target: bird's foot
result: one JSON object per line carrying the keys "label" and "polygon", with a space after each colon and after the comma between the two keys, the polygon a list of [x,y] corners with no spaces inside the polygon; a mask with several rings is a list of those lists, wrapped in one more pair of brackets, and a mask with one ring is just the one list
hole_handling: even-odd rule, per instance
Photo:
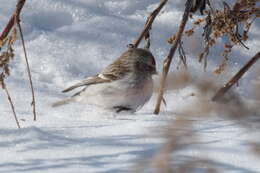
{"label": "bird's foot", "polygon": [[116,113],[120,113],[122,111],[132,111],[132,109],[124,106],[114,106],[116,107],[112,107],[116,110]]}

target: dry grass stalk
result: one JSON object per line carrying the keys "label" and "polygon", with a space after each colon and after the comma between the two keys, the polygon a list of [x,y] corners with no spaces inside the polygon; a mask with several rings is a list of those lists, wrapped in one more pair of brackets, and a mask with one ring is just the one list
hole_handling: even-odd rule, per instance
{"label": "dry grass stalk", "polygon": [[[14,51],[12,47],[14,43],[16,40],[17,31],[16,27],[18,26],[18,27],[22,41],[23,48],[27,65],[27,69],[31,87],[33,100],[32,103],[34,116],[34,120],[36,120],[35,101],[34,93],[31,76],[27,55],[25,47],[23,35],[20,23],[20,14],[23,7],[26,1],[27,0],[18,0],[16,6],[16,8],[13,13],[8,23],[4,29],[0,36],[0,47],[2,52],[0,56],[0,68],[2,71],[0,74],[0,83],[2,87],[5,91],[7,95],[10,104],[12,108],[13,113],[18,126],[20,129],[20,126],[17,118],[12,100],[4,82],[5,78],[9,76],[10,74],[9,64],[12,59],[13,59],[14,55]],[[2,51],[2,49],[5,45],[7,47],[6,51]]]}
{"label": "dry grass stalk", "polygon": [[[210,7],[210,11],[204,11],[207,16],[203,18],[200,18],[193,23],[194,27],[184,32],[185,35],[190,36],[194,33],[194,29],[199,26],[203,23],[205,23],[203,35],[205,43],[205,48],[199,56],[199,61],[202,61],[204,58],[204,69],[207,65],[207,57],[209,53],[211,47],[215,44],[217,39],[221,37],[226,36],[230,39],[228,41],[224,46],[224,51],[222,55],[224,58],[222,62],[219,66],[214,72],[218,74],[225,70],[226,65],[229,58],[228,56],[231,51],[233,46],[239,44],[247,48],[243,42],[248,39],[248,34],[250,27],[255,19],[259,16],[260,7],[257,7],[257,0],[239,0],[231,7],[225,2],[223,2],[224,8],[222,11],[213,9],[208,1],[204,0],[192,1],[186,1],[186,7],[181,24],[177,33],[167,40],[171,44],[173,44],[169,54],[164,61],[163,70],[161,80],[161,84],[154,112],[156,114],[160,113],[160,108],[161,102],[163,98],[163,94],[165,89],[165,83],[166,79],[172,59],[174,55],[175,51],[180,43],[184,28],[189,16],[190,11],[196,11],[199,7],[202,14],[205,7],[207,3]],[[242,25],[244,27],[243,34],[239,33],[239,29]],[[189,3],[189,10],[187,6]]]}
{"label": "dry grass stalk", "polygon": [[[256,130],[260,131],[259,120],[259,106],[256,106],[254,110],[249,107],[250,103],[240,97],[233,92],[230,92],[223,97],[221,102],[212,102],[211,99],[212,95],[218,87],[216,79],[209,77],[204,77],[197,80],[189,80],[191,85],[195,87],[196,89],[191,102],[178,112],[179,115],[175,115],[176,119],[171,122],[165,127],[159,129],[165,129],[163,135],[166,139],[166,141],[162,146],[155,154],[155,155],[141,166],[137,168],[139,172],[146,172],[148,168],[150,172],[169,173],[173,172],[176,173],[207,172],[212,173],[219,172],[223,172],[224,167],[219,167],[218,163],[204,155],[203,150],[202,151],[202,156],[195,156],[189,157],[189,151],[186,156],[186,150],[191,151],[188,149],[194,146],[196,148],[199,144],[200,148],[204,145],[202,141],[201,134],[196,125],[198,123],[206,122],[212,118],[218,117],[224,120],[231,121],[235,124],[252,131],[253,122],[256,126]],[[248,146],[251,152],[247,154],[260,156],[260,144],[256,142],[248,141]],[[158,133],[158,127],[154,131]],[[162,136],[160,133],[155,136]]]}
{"label": "dry grass stalk", "polygon": [[[3,31],[0,36],[0,43],[4,40],[5,40],[9,33],[12,29],[16,22],[16,17],[19,16],[20,13],[24,5],[26,0],[19,0],[17,3],[16,8],[13,14],[8,23]],[[0,47],[2,47],[1,45]]]}
{"label": "dry grass stalk", "polygon": [[185,9],[184,13],[182,17],[181,23],[179,27],[177,32],[176,37],[172,46],[170,50],[168,55],[164,61],[163,66],[163,70],[160,83],[160,87],[159,91],[155,108],[154,113],[154,114],[158,114],[160,111],[160,106],[163,99],[163,95],[165,88],[165,84],[166,80],[170,65],[176,50],[181,40],[182,35],[189,17],[190,11],[192,7],[192,0],[187,0]]}
{"label": "dry grass stalk", "polygon": [[248,71],[249,68],[260,59],[260,52],[259,52],[249,60],[248,63],[243,66],[234,76],[235,77],[232,77],[230,81],[223,86],[223,87],[219,89],[217,93],[213,96],[212,101],[216,101],[220,99],[234,84],[238,82],[238,80],[242,77],[244,73]]}
{"label": "dry grass stalk", "polygon": [[15,110],[15,108],[8,90],[5,83],[5,78],[9,76],[10,74],[9,63],[14,57],[14,51],[12,47],[16,39],[16,29],[15,27],[12,31],[12,32],[9,37],[5,39],[2,43],[1,47],[7,44],[7,49],[0,54],[0,71],[1,69],[0,76],[0,87],[4,90],[6,94],[12,110],[16,123],[18,128],[20,128],[20,126]]}
{"label": "dry grass stalk", "polygon": [[259,13],[260,9],[259,4],[257,4],[258,0],[237,0],[231,7],[227,2],[223,2],[223,6],[224,6],[223,10],[213,10],[205,11],[206,17],[199,18],[193,22],[193,27],[185,32],[185,36],[190,36],[194,33],[194,29],[201,26],[201,24],[204,24],[204,31],[202,35],[204,39],[205,45],[204,50],[200,53],[199,58],[199,63],[204,59],[205,64],[204,67],[206,67],[207,56],[208,56],[210,50],[216,43],[218,38],[226,37],[228,38],[223,47],[222,55],[223,59],[221,63],[218,67],[214,72],[218,74],[222,73],[225,69],[227,65],[229,59],[229,55],[235,45],[240,45],[247,49],[250,49],[243,43],[249,39],[248,34],[251,26],[253,22],[254,22],[256,18],[260,17]]}
{"label": "dry grass stalk", "polygon": [[8,38],[5,38],[5,40],[1,42],[1,48],[4,46],[6,46],[6,50],[2,51],[0,55],[0,87],[4,90],[6,94],[12,110],[13,114],[15,118],[16,123],[18,127],[19,129],[20,127],[20,126],[15,110],[14,105],[12,101],[11,97],[5,83],[5,78],[7,78],[10,74],[9,64],[12,59],[14,58],[14,51],[12,47],[14,43],[16,40],[16,35],[17,33],[16,28],[13,28]]}
{"label": "dry grass stalk", "polygon": [[3,81],[2,79],[1,83],[2,87],[6,94],[12,110],[15,120],[16,123],[18,128],[21,128],[20,124],[17,117],[14,105],[9,92],[6,86]]}
{"label": "dry grass stalk", "polygon": [[20,19],[18,18],[19,16],[16,17],[16,22],[18,27],[21,39],[23,47],[24,54],[26,62],[28,76],[29,78],[30,85],[32,96],[32,100],[31,104],[33,109],[34,121],[36,121],[36,107],[35,96],[34,89],[32,81],[31,71],[30,70],[30,66],[28,61],[27,52],[25,46],[25,45],[22,29],[20,23]]}
{"label": "dry grass stalk", "polygon": [[137,166],[137,172],[146,172],[147,168],[153,172],[164,173],[183,173],[194,172],[198,167],[205,172],[212,173],[217,171],[209,160],[204,158],[195,157],[187,159],[183,158],[180,152],[184,149],[200,142],[199,136],[196,130],[193,129],[194,122],[187,118],[192,118],[193,115],[189,116],[187,117],[180,116],[172,122],[167,126],[166,131],[164,135],[167,140],[165,144],[158,150],[154,156],[145,163]]}
{"label": "dry grass stalk", "polygon": [[161,1],[158,7],[152,12],[148,18],[147,17],[146,23],[143,30],[138,37],[133,43],[133,44],[128,45],[131,47],[137,48],[141,41],[144,37],[149,38],[149,30],[151,29],[152,25],[153,22],[156,17],[167,2],[169,0],[161,0]]}
{"label": "dry grass stalk", "polygon": [[181,61],[184,66],[186,70],[188,68],[187,63],[187,59],[186,54],[183,47],[183,43],[181,40],[178,47],[178,50],[180,58],[180,62],[177,67],[178,70],[179,68],[180,64],[181,66]]}
{"label": "dry grass stalk", "polygon": [[[144,37],[145,42],[144,47],[146,49],[150,49],[151,42],[150,33],[151,27],[147,32]],[[148,22],[148,21],[149,20],[145,21]],[[147,23],[146,24],[147,26]]]}

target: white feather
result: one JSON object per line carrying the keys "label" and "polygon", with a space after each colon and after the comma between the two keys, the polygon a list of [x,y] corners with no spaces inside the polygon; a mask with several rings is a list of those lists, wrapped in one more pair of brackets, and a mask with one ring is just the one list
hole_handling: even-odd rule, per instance
{"label": "white feather", "polygon": [[111,109],[116,106],[125,106],[130,108],[134,110],[140,109],[150,98],[152,96],[153,88],[153,83],[152,78],[148,78],[137,83],[137,82],[132,80],[131,77],[126,77],[126,78],[112,82],[108,83],[103,83],[96,85],[92,85],[90,86],[83,92],[78,96],[76,98],[77,101],[82,102],[86,104],[92,104],[106,108]]}

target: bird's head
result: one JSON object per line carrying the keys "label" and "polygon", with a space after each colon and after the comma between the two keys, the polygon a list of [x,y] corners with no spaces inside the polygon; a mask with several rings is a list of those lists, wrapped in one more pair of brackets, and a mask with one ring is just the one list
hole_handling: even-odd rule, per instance
{"label": "bird's head", "polygon": [[137,73],[142,74],[152,75],[157,74],[156,67],[156,62],[154,57],[150,51],[145,49],[137,48],[136,48],[128,50],[131,52],[134,64],[134,67],[137,72]]}

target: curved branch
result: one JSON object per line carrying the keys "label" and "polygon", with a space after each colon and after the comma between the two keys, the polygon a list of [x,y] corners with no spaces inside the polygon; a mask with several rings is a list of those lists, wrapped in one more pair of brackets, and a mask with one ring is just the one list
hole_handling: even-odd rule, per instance
{"label": "curved branch", "polygon": [[9,20],[9,21],[3,31],[0,36],[0,40],[4,40],[8,35],[12,28],[16,22],[16,18],[18,18],[19,20],[20,13],[24,5],[26,0],[18,0],[17,5],[16,3],[16,8],[11,17]]}
{"label": "curved branch", "polygon": [[163,95],[165,87],[166,80],[168,73],[170,65],[176,50],[180,42],[186,24],[188,20],[190,11],[192,7],[192,0],[187,0],[185,9],[180,26],[179,26],[177,34],[176,33],[176,38],[172,46],[168,55],[164,61],[163,66],[163,70],[161,79],[160,84],[159,92],[158,94],[156,106],[154,112],[154,114],[158,114],[160,112],[160,108],[161,102],[163,99]]}
{"label": "curved branch", "polygon": [[159,13],[163,7],[167,2],[169,0],[161,0],[161,1],[158,7],[152,12],[148,18],[147,17],[146,23],[143,30],[138,37],[133,43],[131,47],[137,48],[141,41],[149,31],[151,28],[153,22],[156,17]]}
{"label": "curved branch", "polygon": [[239,79],[243,76],[245,72],[247,72],[250,67],[260,59],[260,52],[257,53],[257,54],[250,59],[247,63],[232,77],[230,81],[226,83],[223,87],[219,89],[217,93],[213,96],[212,101],[217,101],[231,88],[234,84],[238,82]]}

